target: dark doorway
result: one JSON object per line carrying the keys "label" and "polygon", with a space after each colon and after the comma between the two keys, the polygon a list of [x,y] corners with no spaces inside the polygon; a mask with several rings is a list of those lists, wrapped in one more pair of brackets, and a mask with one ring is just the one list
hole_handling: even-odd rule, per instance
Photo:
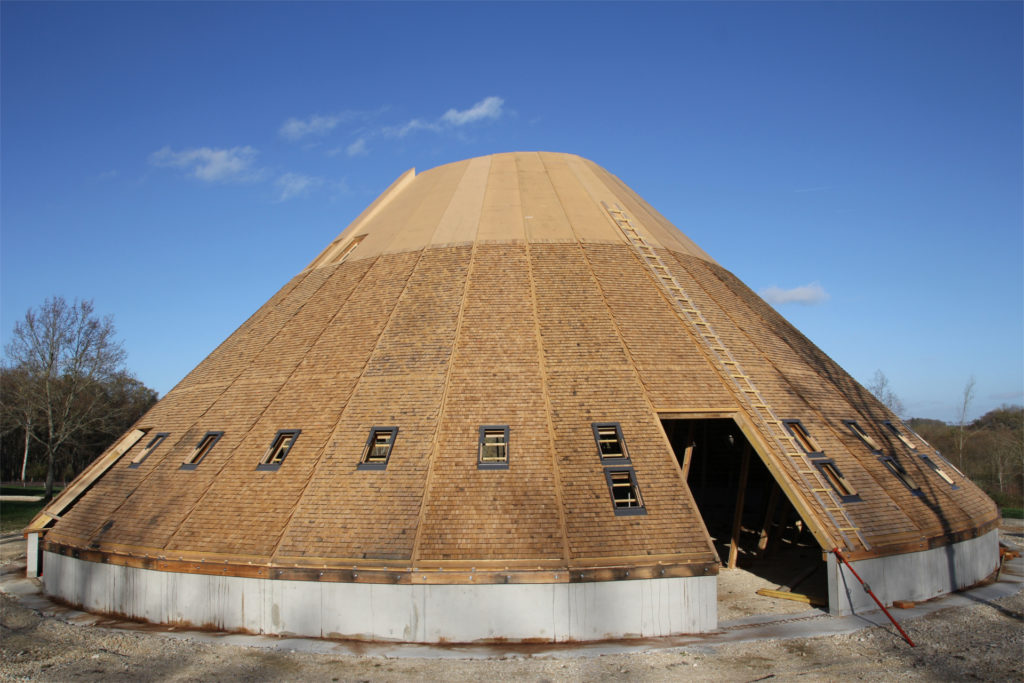
{"label": "dark doorway", "polygon": [[744,569],[780,587],[788,587],[792,592],[811,595],[820,600],[827,595],[826,576],[820,547],[733,418],[667,419],[662,419],[663,427],[723,566],[732,566]]}

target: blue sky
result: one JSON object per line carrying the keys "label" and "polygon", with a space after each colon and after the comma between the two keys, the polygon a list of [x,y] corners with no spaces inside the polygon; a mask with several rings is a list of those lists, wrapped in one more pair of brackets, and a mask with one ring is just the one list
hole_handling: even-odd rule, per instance
{"label": "blue sky", "polygon": [[863,383],[881,368],[912,415],[954,420],[961,391],[971,374],[977,378],[973,417],[1003,403],[1024,402],[1024,219],[1022,215],[1022,3],[485,3],[4,3],[0,10],[0,336],[6,344],[15,320],[50,295],[94,299],[99,312],[113,315],[137,377],[163,394],[312,258],[399,174],[479,155],[518,149],[576,152],[618,175],[733,273],[771,300],[784,315]]}

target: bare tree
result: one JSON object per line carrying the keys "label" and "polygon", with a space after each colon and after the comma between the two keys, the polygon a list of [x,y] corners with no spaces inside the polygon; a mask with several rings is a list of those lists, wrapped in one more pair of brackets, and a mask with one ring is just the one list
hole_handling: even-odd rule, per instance
{"label": "bare tree", "polygon": [[970,404],[974,396],[975,378],[972,374],[968,380],[963,391],[959,415],[956,443],[958,451],[958,465],[962,472],[964,467],[963,461],[964,449],[969,434],[966,429],[967,423],[967,416]]}
{"label": "bare tree", "polygon": [[123,371],[125,351],[116,337],[112,317],[97,318],[92,301],[76,301],[70,304],[60,296],[45,300],[39,309],[30,309],[22,320],[15,324],[11,340],[5,350],[9,366],[26,374],[22,389],[14,395],[21,403],[20,411],[31,419],[36,429],[27,428],[25,433],[42,445],[47,461],[45,500],[52,499],[55,467],[59,453],[79,435],[102,426],[111,416],[100,387]]}
{"label": "bare tree", "polygon": [[30,433],[33,428],[34,409],[28,395],[30,391],[28,374],[23,367],[10,368],[2,367],[0,371],[0,426],[0,435],[6,435],[20,430],[23,434],[23,453],[20,480],[25,482],[31,440]]}
{"label": "bare tree", "polygon": [[877,369],[872,380],[867,387],[870,392],[892,412],[899,417],[903,418],[905,410],[901,400],[892,390],[889,384],[889,380],[882,371]]}

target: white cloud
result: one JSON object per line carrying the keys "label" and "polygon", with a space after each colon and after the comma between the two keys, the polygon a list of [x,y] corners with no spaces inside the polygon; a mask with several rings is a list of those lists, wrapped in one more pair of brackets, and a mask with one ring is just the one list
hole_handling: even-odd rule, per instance
{"label": "white cloud", "polygon": [[414,131],[425,130],[440,132],[446,128],[460,127],[468,124],[486,119],[496,119],[502,116],[504,101],[501,97],[491,96],[475,104],[470,109],[462,110],[450,109],[435,121],[426,121],[419,118],[415,118],[401,125],[382,127],[379,132],[386,137],[403,138]]}
{"label": "white cloud", "polygon": [[504,101],[501,97],[491,96],[475,104],[469,109],[460,111],[455,109],[450,109],[441,117],[442,121],[454,126],[460,126],[484,119],[495,119],[501,117]]}
{"label": "white cloud", "polygon": [[289,140],[298,140],[311,135],[324,135],[336,127],[341,121],[343,117],[334,115],[329,116],[313,115],[306,119],[289,118],[279,129],[279,134]]}
{"label": "white cloud", "polygon": [[350,157],[361,155],[366,155],[368,152],[365,138],[361,137],[346,147],[346,154]]}
{"label": "white cloud", "polygon": [[294,173],[286,173],[278,178],[274,183],[278,189],[278,201],[283,201],[308,194],[311,190],[315,189],[323,184],[323,179]]}
{"label": "white cloud", "polygon": [[804,305],[816,305],[828,300],[830,296],[819,283],[814,282],[809,284],[795,287],[790,289],[783,289],[776,286],[769,287],[759,292],[760,296],[772,305],[777,305],[791,303],[796,303]]}
{"label": "white cloud", "polygon": [[151,164],[163,167],[171,167],[188,169],[189,174],[203,181],[210,182],[242,181],[255,179],[256,175],[251,168],[257,154],[254,148],[247,146],[227,149],[203,147],[174,151],[168,145],[150,155],[149,160]]}
{"label": "white cloud", "polygon": [[417,130],[431,130],[436,131],[441,130],[437,123],[429,123],[417,118],[411,120],[400,126],[388,126],[381,129],[382,134],[389,137],[403,138],[411,132]]}

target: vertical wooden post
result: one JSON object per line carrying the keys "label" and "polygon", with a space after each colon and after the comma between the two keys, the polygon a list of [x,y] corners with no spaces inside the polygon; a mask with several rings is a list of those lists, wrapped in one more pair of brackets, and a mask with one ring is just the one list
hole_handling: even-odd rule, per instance
{"label": "vertical wooden post", "polygon": [[767,505],[764,519],[761,530],[757,548],[762,552],[766,550],[771,532],[779,496],[780,488],[773,480],[771,491]]}
{"label": "vertical wooden post", "polygon": [[728,562],[728,569],[735,569],[738,555],[738,546],[741,529],[744,504],[747,485],[751,448],[748,441],[744,448],[742,457],[738,491],[734,516]]}
{"label": "vertical wooden post", "polygon": [[694,425],[693,421],[689,421],[688,430],[686,440],[686,446],[684,452],[682,467],[682,473],[684,481],[688,481],[688,476],[691,464],[695,444],[693,439],[694,429]]}

